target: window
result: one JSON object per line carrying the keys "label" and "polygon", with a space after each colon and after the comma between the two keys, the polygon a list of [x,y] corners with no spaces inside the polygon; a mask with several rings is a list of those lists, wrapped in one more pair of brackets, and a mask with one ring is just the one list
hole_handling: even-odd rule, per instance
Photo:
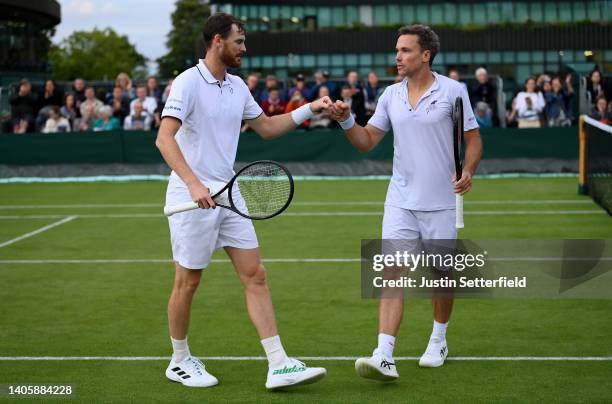
{"label": "window", "polygon": [[387,24],[386,6],[374,6],[373,9],[374,22],[374,26],[383,26]]}
{"label": "window", "polygon": [[572,17],[572,6],[571,2],[560,2],[558,6],[559,12],[559,16],[558,18],[560,22],[570,22],[573,20]]}
{"label": "window", "polygon": [[398,5],[389,5],[388,7],[387,5],[388,19],[388,23],[391,24],[400,24],[402,23],[401,18],[400,6]]}
{"label": "window", "polygon": [[402,19],[404,24],[411,24],[416,21],[415,9],[413,5],[403,5],[401,6],[402,14]]}
{"label": "window", "polygon": [[586,18],[586,11],[585,4],[582,2],[573,2],[574,20],[575,21],[584,21]]}
{"label": "window", "polygon": [[358,60],[359,58],[358,62],[360,66],[371,66],[373,65],[372,54],[360,54]]}
{"label": "window", "polygon": [[543,17],[542,4],[538,2],[533,2],[535,3],[530,3],[530,16],[529,14],[530,19],[534,22],[543,22]]}
{"label": "window", "polygon": [[452,25],[456,25],[458,20],[457,17],[457,6],[454,4],[449,3],[445,3],[444,6],[444,22],[447,24]]}
{"label": "window", "polygon": [[458,23],[461,25],[466,25],[472,22],[471,11],[471,7],[468,5],[463,5],[458,7],[459,15]]}
{"label": "window", "polygon": [[431,24],[434,25],[440,25],[444,23],[444,9],[442,4],[432,4],[430,9],[431,13]]}
{"label": "window", "polygon": [[529,18],[529,14],[528,5],[529,4],[522,2],[514,4],[515,10],[515,22],[522,23],[526,22]]}
{"label": "window", "polygon": [[315,56],[313,55],[303,55],[302,58],[302,66],[307,67],[312,67],[310,68],[316,67]]}
{"label": "window", "polygon": [[487,10],[485,6],[484,8],[482,4],[472,4],[468,6],[468,7],[472,8],[473,18],[472,22],[479,25],[485,25],[487,21],[487,19],[486,14]]}
{"label": "window", "polygon": [[489,2],[487,3],[486,12],[486,22],[489,23],[498,23],[501,21],[500,4],[497,2]]}
{"label": "window", "polygon": [[332,25],[336,26],[339,25],[347,25],[347,23],[345,13],[345,8],[343,7],[333,7],[331,10]]}
{"label": "window", "polygon": [[331,9],[328,7],[321,7],[320,9],[319,7],[318,20],[318,26],[322,28],[326,28],[330,27],[332,23],[331,18]]}
{"label": "window", "polygon": [[359,17],[358,8],[354,6],[350,6],[346,7],[346,21],[348,26],[352,25],[356,22],[359,22]]}
{"label": "window", "polygon": [[420,4],[416,6],[416,21],[422,24],[430,24],[429,9],[429,5],[425,4]]}

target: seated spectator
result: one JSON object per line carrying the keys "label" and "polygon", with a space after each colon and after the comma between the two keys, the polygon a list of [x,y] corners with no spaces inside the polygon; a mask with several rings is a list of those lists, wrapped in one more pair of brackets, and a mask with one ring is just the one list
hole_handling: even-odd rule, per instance
{"label": "seated spectator", "polygon": [[85,82],[82,78],[78,78],[74,80],[72,87],[72,93],[73,93],[75,97],[76,105],[75,103],[77,109],[80,108],[80,104],[85,100]]}
{"label": "seated spectator", "polygon": [[470,90],[469,94],[472,105],[475,106],[479,102],[485,102],[489,107],[492,112],[494,122],[497,122],[497,110],[496,106],[497,94],[497,89],[493,84],[489,82],[489,78],[487,70],[485,68],[480,67],[475,72],[476,83],[473,84]]}
{"label": "seated spectator", "polygon": [[80,112],[76,106],[76,101],[74,93],[66,93],[64,97],[64,101],[63,105],[60,109],[60,114],[69,121],[71,127],[74,127],[75,120],[80,117]]}
{"label": "seated spectator", "polygon": [[99,118],[94,121],[93,128],[94,131],[108,131],[120,129],[121,127],[118,119],[112,116],[112,108],[106,105],[101,107],[99,111]]}
{"label": "seated spectator", "polygon": [[383,87],[379,85],[379,78],[375,72],[371,71],[368,75],[368,81],[365,88],[365,101],[366,117],[369,119],[374,113],[378,100],[384,89]]}
{"label": "seated spectator", "polygon": [[607,101],[604,95],[600,95],[597,99],[595,105],[591,109],[589,116],[590,117],[598,121],[607,125],[612,125],[612,115],[607,109]]}
{"label": "seated spectator", "polygon": [[536,81],[534,77],[530,77],[525,82],[525,90],[518,93],[513,102],[512,109],[508,120],[512,122],[517,119],[519,128],[532,128],[541,127],[540,115],[545,107],[545,102],[542,93],[536,90]]}
{"label": "seated spectator", "polygon": [[260,95],[260,103],[262,103],[269,98],[269,92],[273,89],[277,89],[279,92],[279,97],[282,102],[283,100],[283,106],[285,103],[285,98],[284,94],[280,91],[280,87],[276,78],[276,76],[272,75],[268,75],[265,82],[265,86]]}
{"label": "seated spectator", "polygon": [[258,88],[259,80],[259,76],[255,73],[251,73],[247,76],[246,81],[247,87],[248,87],[251,94],[256,101],[261,100],[261,92]]}
{"label": "seated spectator", "polygon": [[355,119],[358,124],[364,126],[367,124],[367,119],[365,107],[365,99],[364,92],[359,82],[359,77],[357,71],[349,71],[346,77],[346,83],[345,87],[347,86],[350,88],[352,101],[351,104],[351,109],[355,115]]}
{"label": "seated spectator", "polygon": [[284,114],[285,109],[286,105],[280,97],[280,91],[277,87],[273,87],[268,90],[268,97],[261,104],[261,106],[266,115],[271,116]]}
{"label": "seated spectator", "polygon": [[567,74],[565,81],[567,88],[563,88],[559,77],[554,77],[550,83],[545,85],[544,97],[546,105],[545,108],[545,114],[548,126],[550,127],[571,126],[571,122],[570,103],[573,96],[574,92],[571,82],[571,74]]}
{"label": "seated spectator", "polygon": [[111,107],[112,111],[112,116],[119,120],[120,125],[124,125],[123,124],[125,117],[129,115],[130,109],[129,103],[127,99],[123,97],[123,92],[121,87],[115,86],[112,92],[112,97],[107,104]]}
{"label": "seated spectator", "polygon": [[42,131],[44,133],[71,132],[71,127],[70,122],[64,117],[60,114],[60,108],[54,105],[49,106],[49,117],[46,122]]}
{"label": "seated spectator", "polygon": [[82,103],[82,114],[81,118],[76,119],[73,128],[76,131],[91,131],[93,128],[94,122],[98,117],[93,103]]}
{"label": "seated spectator", "polygon": [[493,127],[492,112],[488,104],[484,102],[480,101],[476,103],[474,110],[475,117],[478,124],[481,128],[489,128]]}
{"label": "seated spectator", "polygon": [[147,130],[147,131],[151,129],[151,117],[144,109],[142,103],[137,99],[135,104],[134,102],[134,112],[125,118],[123,126],[124,130]]}
{"label": "seated spectator", "polygon": [[590,75],[587,81],[587,91],[590,95],[591,103],[595,106],[597,99],[601,96],[608,97],[601,74],[600,70],[593,70]]}
{"label": "seated spectator", "polygon": [[320,87],[324,86],[327,87],[329,92],[332,99],[336,99],[338,96],[337,91],[338,91],[336,83],[329,81],[329,72],[325,70],[320,70],[315,72],[314,76],[315,80],[315,86],[311,90],[311,97],[308,101],[313,101],[317,96]]}
{"label": "seated spectator", "polygon": [[[331,124],[332,121],[330,117],[329,112],[324,109],[320,112],[314,114],[310,121],[309,129],[328,128]],[[329,91],[326,86],[319,87],[318,98],[321,98],[325,96],[329,96]]]}
{"label": "seated spectator", "polygon": [[448,70],[448,77],[453,80],[460,82],[466,91],[467,93],[468,91],[467,86],[465,82],[461,81],[460,74],[458,70],[454,68],[452,68]]}
{"label": "seated spectator", "polygon": [[81,115],[85,117],[85,110],[91,105],[93,108],[93,113],[96,117],[99,113],[100,108],[104,106],[102,102],[96,98],[95,93],[93,87],[87,87],[85,90],[85,100],[81,103],[80,108]]}
{"label": "seated spectator", "polygon": [[127,100],[131,100],[136,97],[136,93],[132,85],[132,82],[128,74],[122,72],[117,75],[115,82],[115,86],[122,87],[123,95]]}
{"label": "seated spectator", "polygon": [[41,131],[49,117],[49,108],[52,106],[56,106],[60,107],[62,104],[62,96],[56,86],[55,82],[49,79],[45,81],[43,95],[39,98],[38,107],[38,114],[35,123],[36,131]]}
{"label": "seated spectator", "polygon": [[[308,103],[302,94],[300,90],[296,89],[293,93],[291,98],[287,104],[284,112],[287,113],[291,112],[304,105]],[[309,124],[309,120],[306,120],[298,127],[307,128]]]}
{"label": "seated spectator", "polygon": [[147,80],[146,89],[146,95],[155,99],[157,103],[158,104],[162,102],[162,93],[158,86],[157,78],[154,76],[149,76]]}
{"label": "seated spectator", "polygon": [[9,98],[9,102],[11,106],[11,122],[13,133],[18,133],[20,134],[33,131],[34,129],[34,120],[36,112],[37,101],[32,93],[32,85],[28,80],[24,79],[20,83],[18,93]]}
{"label": "seated spectator", "polygon": [[288,94],[288,98],[292,98],[293,95],[295,91],[299,91],[301,93],[302,97],[306,99],[307,101],[310,97],[310,91],[305,82],[305,78],[303,74],[298,74],[296,77],[296,85],[290,89]]}
{"label": "seated spectator", "polygon": [[146,86],[143,85],[139,85],[136,90],[137,98],[131,101],[130,106],[130,115],[134,115],[134,106],[136,102],[140,102],[145,112],[147,113],[152,117],[154,113],[158,106],[155,98],[147,96],[146,90],[147,92]]}

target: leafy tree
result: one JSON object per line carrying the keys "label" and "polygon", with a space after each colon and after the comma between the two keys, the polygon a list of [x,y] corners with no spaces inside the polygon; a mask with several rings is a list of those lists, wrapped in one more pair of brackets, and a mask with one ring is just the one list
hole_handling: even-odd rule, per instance
{"label": "leafy tree", "polygon": [[75,31],[68,37],[62,40],[59,45],[53,45],[48,53],[54,78],[58,80],[69,80],[79,77],[90,80],[113,79],[121,72],[125,72],[131,75],[142,71],[146,66],[146,58],[136,50],[135,46],[131,44],[126,36],[118,35],[111,27],[101,30],[94,28],[92,32],[80,31]]}
{"label": "leafy tree", "polygon": [[167,36],[166,45],[169,50],[167,54],[157,59],[159,66],[159,75],[162,77],[171,77],[194,65],[198,57],[201,57],[203,53],[202,29],[206,20],[210,15],[210,11],[209,6],[205,4],[200,0],[177,0],[175,10],[172,14],[171,18],[173,27]]}

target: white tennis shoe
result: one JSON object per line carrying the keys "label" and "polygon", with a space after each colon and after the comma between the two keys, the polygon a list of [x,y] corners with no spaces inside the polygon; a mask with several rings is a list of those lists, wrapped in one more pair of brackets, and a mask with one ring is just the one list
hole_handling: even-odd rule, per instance
{"label": "white tennis shoe", "polygon": [[326,374],[326,368],[309,368],[302,362],[293,358],[288,358],[281,366],[269,369],[265,386],[266,388],[271,390],[285,387],[310,384],[322,379]]}
{"label": "white tennis shoe", "polygon": [[381,381],[389,381],[396,380],[399,376],[393,358],[387,357],[375,349],[372,356],[368,358],[359,358],[355,363],[355,368],[358,375],[365,378]]}
{"label": "white tennis shoe", "polygon": [[166,371],[166,377],[172,381],[179,382],[188,387],[210,387],[218,384],[218,379],[206,371],[205,366],[198,358],[191,356],[180,362],[176,362],[172,359]]}
{"label": "white tennis shoe", "polygon": [[430,338],[427,348],[425,352],[422,356],[419,361],[419,367],[439,367],[443,365],[445,360],[448,355],[448,349],[447,344],[445,339],[441,340],[437,338]]}

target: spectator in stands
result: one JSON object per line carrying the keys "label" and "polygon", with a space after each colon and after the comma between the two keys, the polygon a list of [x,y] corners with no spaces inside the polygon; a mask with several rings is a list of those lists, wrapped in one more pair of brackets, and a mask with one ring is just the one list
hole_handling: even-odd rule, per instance
{"label": "spectator in stands", "polygon": [[9,98],[9,102],[11,106],[11,124],[13,129],[13,133],[24,133],[34,131],[34,118],[37,111],[36,110],[37,103],[32,91],[32,85],[27,79],[23,79],[20,83],[18,93]]}
{"label": "spectator in stands", "polygon": [[365,107],[365,99],[364,92],[359,82],[359,77],[357,71],[349,71],[346,77],[346,86],[350,87],[352,101],[351,105],[351,109],[355,115],[355,119],[359,125],[367,125],[367,119]]}
{"label": "spectator in stands", "polygon": [[267,75],[265,83],[265,88],[261,92],[260,97],[261,103],[262,103],[269,98],[269,93],[271,89],[276,88],[279,92],[279,96],[281,101],[283,101],[283,106],[285,103],[285,94],[281,89],[277,80],[276,76],[272,75]]}
{"label": "spectator in stands", "polygon": [[162,92],[159,88],[157,78],[154,76],[149,76],[147,80],[146,91],[146,95],[155,99],[158,105],[162,102]]}
{"label": "spectator in stands", "polygon": [[112,116],[119,120],[120,125],[124,125],[123,124],[125,117],[129,115],[130,111],[130,107],[129,103],[127,99],[123,97],[123,91],[121,87],[115,86],[112,92],[112,97],[107,104],[111,107],[112,111]]}
{"label": "spectator in stands", "polygon": [[551,81],[551,77],[547,74],[541,74],[537,77],[536,82],[536,87],[539,91],[543,92],[545,82],[546,83],[550,83]]}
{"label": "spectator in stands", "polygon": [[86,87],[85,92],[85,100],[81,103],[80,108],[81,115],[84,117],[86,115],[85,110],[89,107],[87,106],[92,106],[93,110],[93,115],[97,117],[99,113],[100,108],[104,106],[102,102],[96,98],[95,93],[93,87]]}
{"label": "spectator in stands", "polygon": [[83,102],[80,109],[81,111],[81,118],[77,119],[73,128],[76,131],[90,131],[93,129],[94,121],[98,118],[96,110],[93,103],[89,103]]}
{"label": "spectator in stands", "polygon": [[174,79],[169,79],[162,95],[162,104],[165,104],[167,100],[172,86],[173,80]]}
{"label": "spectator in stands", "polygon": [[601,96],[608,97],[608,93],[607,95],[606,92],[600,70],[593,70],[590,75],[587,81],[587,91],[590,95],[591,103],[595,106],[597,99]]}
{"label": "spectator in stands", "polygon": [[595,105],[591,109],[589,116],[594,119],[598,120],[598,121],[607,125],[612,125],[612,115],[607,109],[607,101],[604,95],[600,95],[597,99]]}
{"label": "spectator in stands", "polygon": [[540,115],[543,111],[545,104],[544,98],[541,92],[537,91],[536,80],[534,77],[529,77],[525,82],[525,87],[524,91],[519,92],[513,101],[512,110],[508,118],[508,121],[512,122],[517,119],[519,128],[532,128],[541,127]]}
{"label": "spectator in stands", "polygon": [[554,77],[550,83],[544,85],[545,112],[548,127],[571,126],[571,110],[570,103],[574,93],[571,81],[572,77],[569,73],[565,79],[566,88],[563,88],[559,77]]}
{"label": "spectator in stands", "polygon": [[122,72],[117,75],[115,82],[115,86],[121,87],[123,91],[123,95],[126,99],[131,100],[136,97],[136,93],[132,85],[132,81],[127,73]]}
{"label": "spectator in stands", "polygon": [[247,87],[248,87],[251,94],[256,101],[261,99],[261,92],[258,88],[259,81],[259,77],[257,73],[250,73],[247,77],[246,81]]}
{"label": "spectator in stands", "polygon": [[69,121],[71,128],[75,126],[75,121],[81,116],[79,110],[76,106],[76,99],[74,94],[69,92],[65,94],[64,99],[63,105],[60,110],[61,115]]}
{"label": "spectator in stands", "polygon": [[[307,101],[299,89],[295,89],[290,99],[285,108],[285,113],[289,113],[302,106],[308,103]],[[309,120],[307,120],[297,127],[301,128],[307,128],[309,125]]]}
{"label": "spectator in stands", "polygon": [[142,102],[137,99],[133,106],[134,108],[133,113],[126,117],[123,125],[124,130],[150,130],[152,121],[151,117],[144,109]]}
{"label": "spectator in stands", "polygon": [[298,91],[301,93],[302,97],[306,99],[306,100],[310,99],[311,95],[310,94],[310,90],[306,84],[304,75],[299,73],[296,77],[295,86],[290,89],[288,93],[288,98],[291,99],[295,92]]}
{"label": "spectator in stands", "polygon": [[484,102],[480,101],[476,103],[474,110],[475,117],[478,124],[481,128],[489,128],[493,127],[492,112],[488,104]]}
{"label": "spectator in stands", "polygon": [[121,127],[118,119],[112,116],[113,112],[111,106],[105,105],[99,109],[99,118],[94,121],[93,128],[94,131],[108,131],[120,129]]}
{"label": "spectator in stands", "polygon": [[[323,110],[320,112],[314,114],[310,121],[309,129],[328,128],[331,124],[332,121],[327,110]],[[320,86],[317,96],[317,99],[325,96],[329,96],[329,89],[325,86]]]}
{"label": "spectator in stands", "polygon": [[136,90],[137,98],[131,101],[130,106],[130,114],[132,115],[134,112],[134,106],[136,102],[140,102],[142,104],[144,111],[152,117],[154,113],[157,108],[157,101],[152,97],[147,96],[146,90],[146,86],[142,85],[139,85]]}
{"label": "spectator in stands", "polygon": [[374,113],[378,100],[384,89],[383,87],[379,85],[379,79],[377,75],[374,71],[368,73],[367,83],[365,87],[365,101],[366,117],[369,119]]}
{"label": "spectator in stands", "polygon": [[35,123],[35,127],[36,131],[42,131],[42,129],[49,117],[49,107],[54,106],[60,107],[62,104],[62,96],[56,86],[55,82],[49,78],[45,82],[42,96],[38,99],[38,112]]}
{"label": "spectator in stands", "polygon": [[273,87],[268,90],[268,98],[261,103],[261,106],[264,112],[269,116],[279,115],[284,114],[284,112],[286,105],[280,97],[280,91],[277,87]]}
{"label": "spectator in stands", "polygon": [[85,82],[82,78],[78,78],[74,80],[72,87],[72,91],[75,97],[76,103],[76,108],[80,108],[80,104],[85,100]]}
{"label": "spectator in stands", "polygon": [[329,92],[332,99],[336,99],[338,96],[337,91],[337,87],[335,83],[329,80],[329,72],[323,70],[315,72],[314,76],[315,80],[315,86],[311,90],[311,99],[308,101],[313,101],[317,96],[320,87],[324,86],[327,87]]}
{"label": "spectator in stands", "polygon": [[497,93],[497,89],[489,80],[488,72],[485,68],[481,67],[475,71],[475,77],[477,81],[472,85],[470,93],[470,100],[475,108],[476,103],[481,102],[485,102],[489,107],[492,112],[494,123],[497,119],[497,110],[496,105]]}
{"label": "spectator in stands", "polygon": [[55,105],[51,105],[49,108],[49,117],[46,122],[42,130],[43,134],[44,133],[71,132],[71,127],[70,123],[65,117],[61,115],[59,107]]}
{"label": "spectator in stands", "polygon": [[461,81],[460,74],[458,70],[454,68],[450,68],[448,71],[448,77],[453,80],[460,82],[463,87],[465,88],[466,92],[468,92],[468,90],[467,86],[465,82]]}

